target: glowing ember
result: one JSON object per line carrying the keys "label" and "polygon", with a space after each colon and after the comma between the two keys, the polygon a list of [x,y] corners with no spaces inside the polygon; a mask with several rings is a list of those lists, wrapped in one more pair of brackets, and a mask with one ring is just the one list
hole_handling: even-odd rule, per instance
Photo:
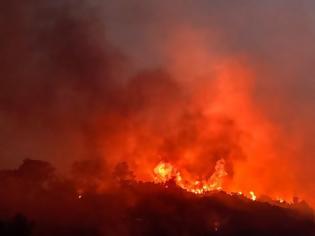
{"label": "glowing ember", "polygon": [[278,198],[277,201],[281,202],[279,203],[284,203],[285,202],[284,199],[280,198]]}
{"label": "glowing ember", "polygon": [[256,196],[254,192],[252,191],[248,192],[250,193],[250,196],[251,200],[255,201],[257,197]]}
{"label": "glowing ember", "polygon": [[218,221],[214,221],[213,224],[213,230],[217,232],[218,230],[219,232],[220,226],[220,222]]}

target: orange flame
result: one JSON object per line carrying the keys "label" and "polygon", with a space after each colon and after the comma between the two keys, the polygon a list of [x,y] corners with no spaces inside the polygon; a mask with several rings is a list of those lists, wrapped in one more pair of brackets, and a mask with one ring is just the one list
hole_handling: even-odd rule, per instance
{"label": "orange flame", "polygon": [[169,180],[173,177],[174,169],[172,165],[168,163],[162,162],[161,162],[154,168],[155,178],[156,182],[165,182]]}
{"label": "orange flame", "polygon": [[[211,176],[207,179],[198,180],[194,179],[187,179],[182,176],[181,172],[170,163],[161,161],[153,170],[154,174],[154,178],[156,183],[165,183],[170,180],[174,178],[175,183],[181,188],[189,192],[196,194],[204,194],[208,192],[219,190],[224,191],[228,194],[234,195],[235,194],[241,196],[246,197],[252,200],[252,201],[256,201],[257,197],[254,191],[249,191],[247,195],[241,191],[231,192],[225,191],[224,184],[224,179],[228,174],[225,169],[225,159],[219,159],[216,163],[214,170]],[[282,203],[285,201],[281,198],[279,198],[278,202]],[[169,186],[165,185],[166,189]]]}
{"label": "orange flame", "polygon": [[209,179],[201,180],[191,180],[183,178],[181,172],[177,170],[172,164],[164,162],[160,162],[154,169],[153,171],[155,175],[155,182],[164,183],[173,178],[178,186],[184,189],[189,192],[192,192],[198,194],[202,194],[210,191],[217,190],[221,190],[223,183],[223,178],[228,175],[225,169],[225,163],[224,159],[221,159],[216,162],[215,170],[213,174],[211,175]]}
{"label": "orange flame", "polygon": [[251,200],[255,201],[257,198],[254,192],[252,191],[250,191],[250,196]]}

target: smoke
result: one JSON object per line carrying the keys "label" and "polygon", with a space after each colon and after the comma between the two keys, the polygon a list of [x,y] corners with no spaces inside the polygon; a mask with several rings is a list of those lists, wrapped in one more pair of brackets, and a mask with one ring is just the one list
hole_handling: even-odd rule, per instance
{"label": "smoke", "polygon": [[110,97],[115,96],[115,87],[123,77],[124,71],[129,70],[125,66],[125,58],[114,48],[108,44],[105,38],[103,26],[99,21],[96,10],[83,3],[78,5],[70,1],[58,1],[54,3],[47,1],[34,1],[29,4],[20,4],[17,0],[6,4],[6,13],[2,16],[6,22],[13,22],[3,27],[7,31],[2,38],[1,46],[3,53],[1,68],[1,120],[3,131],[1,138],[2,162],[7,164],[14,163],[23,155],[52,160],[69,165],[73,160],[90,155],[97,155],[92,151],[97,148],[94,140],[96,135],[92,124],[96,114],[112,106]]}
{"label": "smoke", "polygon": [[[313,177],[314,155],[313,130],[312,121],[314,117],[314,86],[312,61],[314,60],[314,18],[312,14],[315,5],[310,1],[269,1],[257,2],[245,1],[181,1],[163,2],[148,1],[142,3],[118,1],[112,2],[106,15],[113,23],[108,32],[115,42],[135,57],[140,65],[161,64],[170,70],[180,82],[184,83],[189,88],[204,87],[205,77],[212,81],[217,70],[230,70],[232,86],[238,86],[237,93],[244,95],[241,102],[234,102],[236,93],[226,94],[219,99],[231,100],[228,109],[236,108],[230,116],[242,123],[243,128],[255,137],[251,143],[256,143],[256,147],[247,148],[247,161],[240,164],[236,169],[243,173],[238,182],[248,182],[248,188],[261,188],[262,192],[274,192],[275,196],[284,192],[289,192],[309,199],[314,193]],[[246,82],[239,85],[239,76],[233,75],[230,63],[225,61],[241,63],[245,62],[245,68],[255,71]],[[203,101],[213,93],[207,85],[205,90],[198,91]],[[127,42],[132,42],[133,46],[129,47]],[[125,14],[116,14],[118,10]],[[126,24],[128,29],[122,30]]]}
{"label": "smoke", "polygon": [[72,1],[33,1],[26,3],[12,1],[5,3],[0,22],[12,22],[2,25],[3,35],[0,40],[2,54],[0,66],[0,124],[2,132],[0,139],[1,166],[13,166],[26,157],[52,161],[65,171],[76,161],[72,172],[81,183],[93,176],[93,183],[107,188],[106,180],[118,163],[127,162],[139,180],[152,180],[152,170],[162,159],[171,162],[183,171],[188,178],[210,176],[217,160],[225,159],[229,178],[228,188],[286,197],[297,195],[310,200],[314,193],[312,166],[314,149],[311,137],[315,133],[311,122],[315,115],[312,110],[314,86],[312,79],[313,41],[313,20],[310,15],[313,3],[305,1],[298,5],[293,1],[267,2],[262,3],[243,1],[232,3],[225,1],[175,1],[171,3],[150,1],[141,4],[135,1],[83,1],[79,3]]}

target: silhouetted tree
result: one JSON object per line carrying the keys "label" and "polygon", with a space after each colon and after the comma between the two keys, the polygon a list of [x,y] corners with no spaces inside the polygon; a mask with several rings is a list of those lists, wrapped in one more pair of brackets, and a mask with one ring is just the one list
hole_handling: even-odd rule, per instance
{"label": "silhouetted tree", "polygon": [[55,168],[49,163],[45,161],[28,159],[25,159],[22,164],[17,170],[16,172],[18,177],[20,177],[24,179],[25,180],[29,180],[33,182],[34,183],[39,182],[41,183],[46,181],[49,180],[54,177],[55,173]]}
{"label": "silhouetted tree", "polygon": [[134,178],[135,178],[133,173],[129,168],[128,164],[125,162],[119,162],[115,167],[113,173],[114,178],[120,182],[126,182],[134,180]]}

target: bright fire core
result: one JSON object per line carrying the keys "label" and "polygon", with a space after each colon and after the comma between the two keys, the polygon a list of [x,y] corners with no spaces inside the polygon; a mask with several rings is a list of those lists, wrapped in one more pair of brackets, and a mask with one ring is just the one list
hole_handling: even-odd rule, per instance
{"label": "bright fire core", "polygon": [[[201,180],[189,180],[182,177],[181,171],[176,169],[173,165],[167,162],[161,161],[153,170],[155,178],[155,183],[161,183],[165,184],[168,180],[174,179],[175,183],[181,188],[189,192],[196,194],[204,194],[208,192],[215,191],[219,191],[224,190],[223,188],[224,176],[225,178],[228,174],[225,169],[225,159],[219,159],[216,163],[214,171],[211,176],[207,179]],[[239,195],[245,196],[254,201],[258,198],[253,191],[248,192],[248,194],[243,193],[239,191],[240,192],[235,192]]]}
{"label": "bright fire core", "polygon": [[164,183],[168,181],[173,178],[178,186],[186,190],[197,194],[201,194],[209,191],[218,190],[222,189],[223,178],[228,174],[225,170],[225,163],[224,159],[219,159],[216,163],[215,169],[212,175],[208,179],[200,180],[188,180],[182,177],[181,172],[175,168],[172,164],[165,162],[160,162],[154,169],[155,178],[155,182]]}

